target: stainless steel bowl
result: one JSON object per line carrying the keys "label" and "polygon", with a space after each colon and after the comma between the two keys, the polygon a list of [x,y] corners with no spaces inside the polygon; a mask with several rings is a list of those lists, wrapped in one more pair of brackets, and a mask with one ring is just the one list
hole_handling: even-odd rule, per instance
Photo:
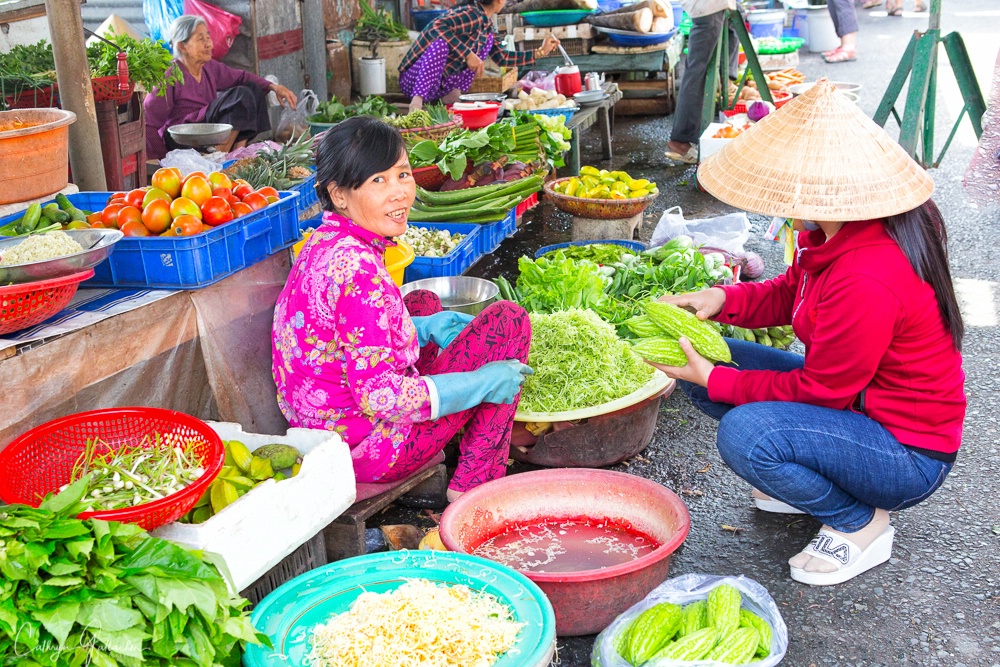
{"label": "stainless steel bowl", "polygon": [[462,276],[450,276],[424,279],[408,283],[400,287],[403,295],[418,290],[428,290],[438,295],[445,310],[460,312],[476,316],[499,297],[499,290],[493,282],[478,278]]}
{"label": "stainless steel bowl", "polygon": [[[31,263],[0,267],[0,284],[32,282],[56,278],[80,272],[99,264],[109,256],[113,249],[114,244],[124,236],[121,231],[109,229],[78,229],[63,232],[71,237],[85,249],[81,252],[58,258]],[[0,257],[8,249],[24,241],[27,237],[0,238]]]}
{"label": "stainless steel bowl", "polygon": [[464,102],[476,102],[478,101],[503,103],[507,99],[507,95],[503,93],[472,93],[470,94],[463,94],[459,96],[459,101]]}
{"label": "stainless steel bowl", "polygon": [[168,128],[168,132],[175,142],[183,146],[196,147],[213,146],[226,141],[233,129],[233,125],[227,124],[193,123],[176,125]]}

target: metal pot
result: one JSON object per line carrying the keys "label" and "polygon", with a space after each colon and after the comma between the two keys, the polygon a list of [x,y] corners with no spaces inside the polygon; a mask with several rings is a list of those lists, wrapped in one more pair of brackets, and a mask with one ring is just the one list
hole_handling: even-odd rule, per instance
{"label": "metal pot", "polygon": [[423,279],[408,283],[401,287],[401,292],[404,296],[410,292],[418,290],[428,290],[438,295],[444,310],[466,313],[470,315],[477,315],[498,298],[499,290],[492,281],[466,276],[449,276]]}

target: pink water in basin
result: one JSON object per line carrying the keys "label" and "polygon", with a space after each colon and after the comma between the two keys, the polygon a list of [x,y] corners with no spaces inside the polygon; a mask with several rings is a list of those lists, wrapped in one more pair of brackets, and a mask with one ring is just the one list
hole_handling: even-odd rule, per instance
{"label": "pink water in basin", "polygon": [[691,521],[684,503],[675,493],[649,480],[622,473],[591,469],[553,469],[519,474],[485,484],[463,495],[444,512],[440,526],[441,539],[449,550],[480,555],[511,566],[535,581],[547,595],[555,608],[557,632],[560,636],[590,635],[601,631],[619,614],[638,601],[667,577],[670,555],[685,541]]}

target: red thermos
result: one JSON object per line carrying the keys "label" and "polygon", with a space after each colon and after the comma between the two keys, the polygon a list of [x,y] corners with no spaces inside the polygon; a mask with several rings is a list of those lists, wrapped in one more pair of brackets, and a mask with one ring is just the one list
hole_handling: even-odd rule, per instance
{"label": "red thermos", "polygon": [[556,67],[555,88],[556,92],[570,98],[577,93],[582,92],[582,82],[579,67],[574,65]]}

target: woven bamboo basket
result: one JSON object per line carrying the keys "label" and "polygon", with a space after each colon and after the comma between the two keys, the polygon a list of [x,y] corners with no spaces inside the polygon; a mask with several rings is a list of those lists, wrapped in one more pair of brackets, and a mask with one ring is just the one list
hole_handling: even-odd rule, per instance
{"label": "woven bamboo basket", "polygon": [[517,68],[507,68],[500,77],[486,76],[479,76],[473,79],[470,88],[467,92],[472,93],[483,93],[487,92],[498,93],[505,92],[514,86],[518,79],[518,72]]}
{"label": "woven bamboo basket", "polygon": [[461,129],[462,125],[461,120],[452,120],[452,121],[428,127],[405,129],[401,129],[400,132],[405,140],[409,143],[414,143],[425,140],[436,141],[440,141],[457,129]]}
{"label": "woven bamboo basket", "polygon": [[658,194],[651,194],[641,198],[623,199],[593,199],[567,196],[557,192],[553,189],[558,183],[569,180],[569,177],[555,179],[545,183],[544,188],[545,193],[560,210],[581,218],[608,220],[615,220],[631,218],[641,213],[657,198]]}

